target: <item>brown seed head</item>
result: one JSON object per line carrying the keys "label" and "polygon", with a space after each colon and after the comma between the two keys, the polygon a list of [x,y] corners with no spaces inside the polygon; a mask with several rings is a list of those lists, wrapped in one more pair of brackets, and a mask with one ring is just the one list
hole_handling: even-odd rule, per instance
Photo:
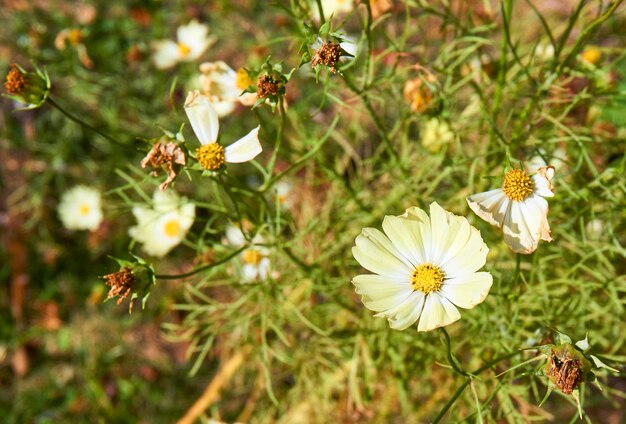
{"label": "brown seed head", "polygon": [[313,68],[319,64],[321,64],[330,67],[332,73],[336,73],[335,65],[340,59],[342,51],[339,43],[326,42],[318,49],[313,58],[311,63]]}
{"label": "brown seed head", "polygon": [[14,63],[6,76],[6,80],[4,85],[7,92],[11,94],[19,94],[23,89],[26,83],[26,77]]}
{"label": "brown seed head", "polygon": [[183,151],[178,144],[171,142],[165,143],[159,142],[155,143],[150,151],[141,162],[141,167],[145,168],[149,165],[153,170],[152,174],[157,177],[158,173],[158,169],[161,168],[167,173],[168,177],[165,182],[160,185],[160,190],[165,191],[169,184],[174,180],[177,175],[174,164],[185,165],[186,161],[186,157]]}
{"label": "brown seed head", "polygon": [[274,79],[271,75],[263,75],[258,79],[257,86],[257,96],[260,98],[265,98],[270,96],[274,96],[278,94],[280,87],[279,82]]}
{"label": "brown seed head", "polygon": [[134,276],[129,268],[125,267],[118,272],[106,275],[103,277],[107,285],[111,287],[108,293],[107,299],[117,296],[120,296],[117,302],[118,306],[124,299],[128,297],[132,290],[132,286],[135,280]]}
{"label": "brown seed head", "polygon": [[587,360],[569,344],[565,344],[552,348],[544,371],[551,381],[565,394],[571,394],[580,384],[583,380],[588,370],[583,361]]}

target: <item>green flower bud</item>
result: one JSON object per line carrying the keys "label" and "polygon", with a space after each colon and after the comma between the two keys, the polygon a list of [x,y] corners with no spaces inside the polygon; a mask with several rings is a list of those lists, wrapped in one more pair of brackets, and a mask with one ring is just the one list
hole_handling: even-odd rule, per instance
{"label": "green flower bud", "polygon": [[3,95],[28,106],[22,109],[33,109],[41,106],[47,100],[51,85],[50,80],[46,72],[36,68],[34,72],[27,72],[18,65],[13,64],[8,72],[4,86],[7,93]]}

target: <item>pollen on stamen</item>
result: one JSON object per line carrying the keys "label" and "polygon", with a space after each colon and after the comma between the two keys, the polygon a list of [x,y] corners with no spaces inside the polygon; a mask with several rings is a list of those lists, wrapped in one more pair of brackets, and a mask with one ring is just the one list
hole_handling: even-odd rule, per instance
{"label": "pollen on stamen", "polygon": [[444,280],[444,272],[438,267],[427,263],[416,267],[411,276],[411,286],[415,291],[419,291],[426,295],[432,292],[440,290]]}
{"label": "pollen on stamen", "polygon": [[220,168],[225,162],[225,158],[224,147],[217,143],[209,143],[211,144],[204,145],[196,149],[196,157],[201,166],[208,170],[216,170]]}
{"label": "pollen on stamen", "polygon": [[533,182],[526,172],[520,169],[513,169],[504,174],[502,189],[506,196],[515,201],[521,201],[525,199],[533,192],[534,186]]}

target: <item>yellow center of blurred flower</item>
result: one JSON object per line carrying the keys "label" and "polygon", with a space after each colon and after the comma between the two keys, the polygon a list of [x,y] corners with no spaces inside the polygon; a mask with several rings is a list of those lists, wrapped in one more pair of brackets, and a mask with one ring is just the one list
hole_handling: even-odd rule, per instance
{"label": "yellow center of blurred flower", "polygon": [[423,264],[417,267],[416,267],[411,276],[411,285],[414,290],[419,291],[426,295],[434,291],[439,291],[442,285],[444,278],[444,273],[439,267],[429,264]]}
{"label": "yellow center of blurred flower", "polygon": [[83,216],[88,215],[88,214],[90,211],[90,206],[86,204],[81,204],[79,207],[79,214]]}
{"label": "yellow center of blurred flower", "polygon": [[261,261],[263,257],[263,255],[260,251],[253,249],[246,249],[242,254],[242,259],[245,264],[254,265],[258,265]]}
{"label": "yellow center of blurred flower", "polygon": [[592,64],[596,64],[600,61],[601,57],[601,52],[597,47],[591,46],[593,47],[587,47],[582,53],[582,59],[587,62]]}
{"label": "yellow center of blurred flower", "polygon": [[171,220],[166,222],[163,228],[164,228],[164,233],[169,237],[177,237],[180,231],[180,223],[176,220]]}
{"label": "yellow center of blurred flower", "polygon": [[239,68],[236,75],[236,80],[235,84],[239,89],[244,90],[254,83],[254,81],[249,77],[248,72],[243,68]]}
{"label": "yellow center of blurred flower", "polygon": [[533,182],[525,171],[518,169],[512,169],[506,173],[503,179],[503,183],[502,190],[506,196],[515,201],[521,201],[525,199],[533,192],[534,186]]}
{"label": "yellow center of blurred flower", "polygon": [[67,40],[73,45],[77,45],[81,43],[83,38],[82,33],[80,29],[74,28],[75,29],[70,29],[67,34]]}
{"label": "yellow center of blurred flower", "polygon": [[211,143],[202,146],[196,150],[197,159],[201,166],[208,170],[217,170],[224,164],[225,160],[224,147],[217,143]]}
{"label": "yellow center of blurred flower", "polygon": [[178,42],[177,45],[179,53],[182,57],[186,57],[191,51],[191,49],[187,44],[180,42]]}

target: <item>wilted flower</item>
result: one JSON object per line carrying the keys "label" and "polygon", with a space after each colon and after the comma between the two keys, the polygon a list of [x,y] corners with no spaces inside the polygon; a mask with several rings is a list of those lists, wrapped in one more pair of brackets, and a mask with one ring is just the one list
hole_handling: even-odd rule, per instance
{"label": "wilted flower", "polygon": [[429,74],[425,76],[419,76],[407,81],[406,82],[403,90],[404,100],[410,105],[411,111],[419,113],[426,111],[431,106],[433,98],[433,91],[427,83],[434,83],[435,79]]}
{"label": "wilted flower", "polygon": [[216,62],[205,62],[200,65],[200,83],[202,94],[206,95],[217,112],[219,117],[225,116],[231,113],[237,103],[247,106],[253,106],[256,100],[256,93],[241,93],[254,83],[244,68],[235,71],[222,61]]}
{"label": "wilted flower", "polygon": [[391,0],[369,0],[372,14],[372,18],[376,19],[391,9],[393,5]]}
{"label": "wilted flower", "polygon": [[101,206],[101,196],[99,191],[90,187],[80,185],[74,187],[63,194],[58,209],[59,216],[65,228],[72,230],[86,230],[95,231],[101,224],[103,217]]}
{"label": "wilted flower", "polygon": [[320,64],[329,67],[332,73],[336,73],[336,69],[335,66],[339,61],[342,54],[342,49],[339,43],[329,42],[325,42],[318,47],[312,59],[311,64],[313,68]]}
{"label": "wilted flower", "polygon": [[266,98],[272,96],[276,96],[281,93],[282,83],[276,79],[271,75],[263,75],[258,78],[257,84],[257,92],[256,94],[258,98]]}
{"label": "wilted flower", "polygon": [[[264,238],[258,233],[252,241],[253,246],[244,250],[240,255],[241,260],[243,264],[241,270],[242,278],[242,282],[250,282],[260,280],[264,280],[268,277],[271,263],[269,257],[269,249],[260,245],[265,242]],[[226,230],[226,238],[231,246],[238,247],[244,246],[247,242],[243,233],[239,227],[234,225],[229,225]]]}
{"label": "wilted flower", "polygon": [[421,141],[422,146],[432,153],[438,152],[444,145],[454,141],[455,135],[451,129],[449,124],[445,121],[440,120],[436,118],[432,118],[425,123],[422,130]]}
{"label": "wilted flower", "polygon": [[46,72],[36,68],[34,72],[28,72],[14,63],[7,74],[4,86],[7,93],[2,95],[16,101],[28,105],[23,109],[33,109],[41,106],[47,100],[51,85],[50,80]]}
{"label": "wilted flower", "polygon": [[138,223],[128,231],[131,237],[143,244],[143,250],[152,256],[163,257],[176,246],[181,243],[194,221],[195,217],[195,205],[181,198],[171,190],[166,192],[155,190],[153,197],[153,208],[137,206],[132,211]]}
{"label": "wilted flower", "polygon": [[219,169],[225,162],[238,163],[250,161],[263,150],[258,139],[259,126],[237,141],[225,147],[217,142],[219,127],[218,115],[208,98],[197,91],[189,93],[185,102],[185,110],[195,134],[202,145],[200,148],[196,149],[197,160],[205,169],[214,171]]}
{"label": "wilted flower", "polygon": [[534,176],[530,177],[526,172],[520,169],[511,169],[504,175],[502,187],[485,192],[472,195],[467,198],[468,205],[481,218],[493,225],[503,229],[505,242],[514,252],[528,254],[536,250],[539,240],[552,241],[549,225],[547,219],[548,203],[545,197],[554,197],[554,192],[551,182],[555,172],[553,166],[539,168]]}
{"label": "wilted flower", "polygon": [[141,259],[137,257],[135,262],[131,262],[114,258],[115,261],[121,266],[117,272],[106,275],[102,277],[110,288],[106,301],[114,297],[118,297],[117,305],[121,304],[125,299],[130,297],[129,308],[129,313],[131,313],[133,308],[134,300],[140,297],[142,298],[142,308],[144,307],[151,290],[155,282],[155,274],[153,268]]}
{"label": "wilted flower", "polygon": [[176,164],[181,165],[186,165],[186,158],[185,154],[178,144],[173,142],[163,142],[159,140],[155,143],[150,151],[141,162],[141,167],[145,168],[149,165],[153,170],[153,177],[158,175],[157,169],[163,169],[167,174],[167,179],[158,187],[163,191],[165,191],[170,183],[176,178],[177,173],[174,167]]}
{"label": "wilted flower", "polygon": [[430,206],[430,217],[422,210],[416,207],[409,208],[402,216],[386,216],[383,222],[384,233],[374,228],[365,228],[356,239],[356,245],[351,249],[355,258],[364,268],[376,274],[358,275],[352,281],[365,306],[369,309],[379,313],[374,316],[387,318],[392,329],[404,330],[419,320],[418,331],[427,331],[450,324],[461,318],[457,307],[470,309],[482,302],[486,297],[492,284],[492,275],[487,272],[476,272],[485,264],[488,250],[479,233],[466,219],[447,212],[434,201]]}
{"label": "wilted flower", "polygon": [[187,62],[195,60],[199,58],[211,44],[215,43],[215,37],[208,34],[209,29],[207,25],[201,24],[194,20],[188,24],[179,27],[177,31],[177,41],[167,40],[156,41],[151,44],[154,51],[153,60],[157,68],[162,69],[170,68],[180,62]]}
{"label": "wilted flower", "polygon": [[76,49],[81,63],[87,68],[91,68],[95,65],[87,53],[87,49],[84,43],[84,32],[79,28],[68,28],[60,31],[55,38],[54,45],[59,50],[64,50],[67,44]]}

